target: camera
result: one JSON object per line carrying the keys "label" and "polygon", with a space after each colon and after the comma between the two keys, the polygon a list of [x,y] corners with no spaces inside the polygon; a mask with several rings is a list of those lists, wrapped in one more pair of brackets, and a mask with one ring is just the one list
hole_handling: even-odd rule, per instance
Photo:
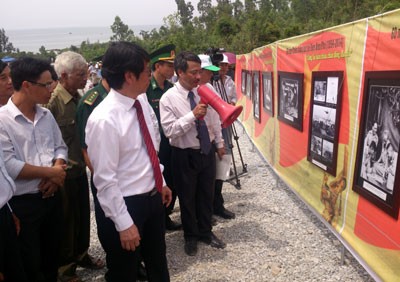
{"label": "camera", "polygon": [[211,58],[211,62],[212,60],[213,65],[218,66],[221,61],[223,61],[223,52],[225,52],[225,49],[223,48],[215,48],[211,47],[206,50],[205,54],[209,55]]}

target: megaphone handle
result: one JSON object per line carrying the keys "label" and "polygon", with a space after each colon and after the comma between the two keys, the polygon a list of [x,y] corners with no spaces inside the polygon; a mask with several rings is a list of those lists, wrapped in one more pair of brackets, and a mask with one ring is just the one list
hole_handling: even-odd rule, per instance
{"label": "megaphone handle", "polygon": [[[208,104],[204,102],[204,101],[200,99],[199,104],[204,104],[208,106]],[[203,116],[199,118],[197,119],[199,120],[204,120],[204,116]]]}

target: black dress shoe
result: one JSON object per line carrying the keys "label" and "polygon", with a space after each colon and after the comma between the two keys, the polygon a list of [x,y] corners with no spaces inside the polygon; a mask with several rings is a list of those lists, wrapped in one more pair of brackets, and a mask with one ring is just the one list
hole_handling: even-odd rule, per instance
{"label": "black dress shoe", "polygon": [[169,216],[167,217],[166,218],[166,230],[173,231],[179,230],[182,229],[182,225],[183,224],[177,223],[171,220]]}
{"label": "black dress shoe", "polygon": [[137,280],[140,281],[147,281],[148,279],[147,280],[147,275],[145,267],[143,263],[140,263],[138,267],[137,274]]}
{"label": "black dress shoe", "polygon": [[214,214],[221,217],[225,219],[233,219],[235,218],[235,214],[232,212],[224,208],[219,211],[214,212]]}
{"label": "black dress shoe", "polygon": [[185,242],[184,249],[186,254],[190,256],[195,256],[197,253],[197,240],[195,239],[190,239],[186,241]]}
{"label": "black dress shoe", "polygon": [[226,244],[221,240],[213,233],[210,233],[212,234],[208,237],[204,237],[200,239],[203,242],[209,245],[214,248],[217,248],[222,249],[226,247]]}

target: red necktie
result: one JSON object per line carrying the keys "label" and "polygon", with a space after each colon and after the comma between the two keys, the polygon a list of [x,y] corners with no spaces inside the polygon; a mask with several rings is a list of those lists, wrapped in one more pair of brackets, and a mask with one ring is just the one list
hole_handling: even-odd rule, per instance
{"label": "red necktie", "polygon": [[162,174],[160,169],[160,165],[157,154],[155,149],[151,138],[144,118],[142,107],[139,101],[140,100],[136,100],[134,104],[136,111],[142,134],[150,159],[153,170],[155,181],[155,185],[157,190],[161,193],[161,192],[163,185],[163,181]]}

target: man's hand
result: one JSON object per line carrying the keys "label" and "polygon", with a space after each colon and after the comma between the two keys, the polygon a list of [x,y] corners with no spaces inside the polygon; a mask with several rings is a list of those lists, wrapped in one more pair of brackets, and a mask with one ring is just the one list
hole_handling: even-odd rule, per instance
{"label": "man's hand", "polygon": [[161,193],[162,199],[163,204],[167,207],[169,206],[172,200],[172,192],[168,186],[163,186]]}
{"label": "man's hand", "polygon": [[207,105],[205,104],[204,104],[201,103],[197,104],[195,108],[192,111],[194,115],[196,118],[197,119],[201,118],[205,116],[207,112]]}
{"label": "man's hand", "polygon": [[225,148],[223,147],[221,148],[217,148],[217,153],[220,160],[222,160],[222,159],[225,154]]}
{"label": "man's hand", "polygon": [[57,192],[59,186],[53,182],[48,179],[42,179],[42,181],[40,182],[38,187],[41,192],[42,192],[42,198],[48,198],[54,196],[54,193]]}
{"label": "man's hand", "polygon": [[136,225],[133,224],[127,229],[119,232],[121,244],[121,246],[124,250],[131,251],[135,251],[135,250],[140,244],[140,239],[141,241],[140,235],[136,226]]}
{"label": "man's hand", "polygon": [[59,186],[63,186],[66,175],[66,174],[65,170],[67,166],[64,164],[62,165],[55,165],[52,167],[51,168],[51,172],[48,178],[49,181],[54,183]]}

